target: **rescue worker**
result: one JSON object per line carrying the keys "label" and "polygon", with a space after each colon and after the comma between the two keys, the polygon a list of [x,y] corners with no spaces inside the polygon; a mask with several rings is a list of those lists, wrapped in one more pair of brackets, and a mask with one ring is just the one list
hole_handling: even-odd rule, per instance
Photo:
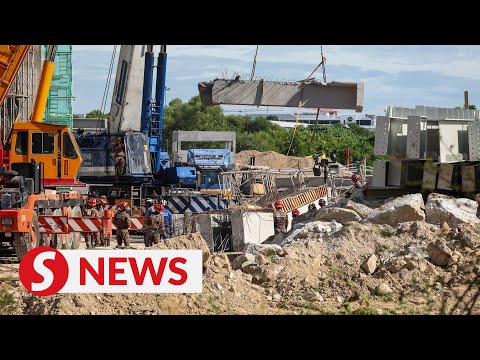
{"label": "rescue worker", "polygon": [[320,166],[323,167],[324,171],[324,184],[327,184],[328,174],[328,159],[325,153],[322,153],[321,157],[320,158]]}
{"label": "rescue worker", "polygon": [[309,203],[308,210],[310,212],[314,212],[318,210],[317,205],[316,207],[315,203],[311,203],[310,205]]}
{"label": "rescue worker", "polygon": [[299,210],[298,209],[294,209],[292,212],[292,227],[297,223],[297,219],[300,214]]}
{"label": "rescue worker", "polygon": [[147,218],[147,224],[148,228],[147,235],[147,247],[151,246],[158,243],[160,241],[161,237],[165,238],[166,234],[165,235],[165,230],[164,217],[162,213],[163,206],[160,202],[154,206],[154,208],[149,214]]}
{"label": "rescue worker", "polygon": [[320,208],[322,208],[326,207],[326,203],[325,199],[321,199],[320,198],[319,203]]}
{"label": "rescue worker", "polygon": [[108,206],[108,200],[106,196],[104,195],[103,195],[99,198],[98,205],[97,209],[99,210],[100,216],[104,216],[105,212],[106,206]]}
{"label": "rescue worker", "polygon": [[115,215],[113,221],[114,226],[115,224],[116,230],[117,248],[122,246],[123,243],[128,249],[130,247],[129,234],[128,230],[131,225],[130,215],[129,217],[127,210],[129,207],[127,202],[122,202],[118,210]]}
{"label": "rescue worker", "polygon": [[[101,242],[100,239],[100,231],[95,231],[97,232],[84,232],[83,235],[85,239],[87,249],[88,248],[95,247],[99,246]],[[87,207],[84,211],[84,216],[87,217],[98,217],[100,216],[99,212],[96,207],[97,203],[95,198],[90,198],[87,202]]]}
{"label": "rescue worker", "polygon": [[[104,217],[105,215],[105,208],[108,204],[108,200],[106,196],[104,195],[102,195],[97,202],[97,208],[100,217]],[[103,228],[100,228],[100,246],[105,246],[106,244],[104,235]]]}
{"label": "rescue worker", "polygon": [[148,232],[147,219],[152,211],[154,211],[154,202],[153,200],[149,198],[148,200],[147,198],[145,202],[146,206],[146,210],[144,216],[143,237],[144,235],[144,244],[147,248],[149,246],[148,237]]}
{"label": "rescue worker", "polygon": [[114,159],[115,173],[117,177],[124,175],[126,162],[125,148],[122,137],[121,136],[117,136],[113,145]]}
{"label": "rescue worker", "polygon": [[274,205],[275,209],[273,216],[274,220],[274,228],[275,234],[282,233],[287,233],[288,219],[287,213],[283,210],[283,203],[279,200],[277,201],[276,201]]}
{"label": "rescue worker", "polygon": [[319,155],[317,154],[316,153],[313,157],[314,163],[313,172],[314,176],[321,176],[320,163]]}
{"label": "rescue worker", "polygon": [[336,163],[337,156],[336,155],[333,151],[330,153],[330,158],[333,163]]}
{"label": "rescue worker", "polygon": [[363,186],[361,182],[360,181],[360,175],[358,174],[353,174],[351,178],[354,184],[354,187],[357,188],[361,188]]}
{"label": "rescue worker", "polygon": [[164,239],[167,239],[171,237],[173,225],[173,218],[172,214],[169,209],[165,208],[163,204],[160,203],[159,208],[163,209],[161,210],[164,220],[165,231],[165,235]]}

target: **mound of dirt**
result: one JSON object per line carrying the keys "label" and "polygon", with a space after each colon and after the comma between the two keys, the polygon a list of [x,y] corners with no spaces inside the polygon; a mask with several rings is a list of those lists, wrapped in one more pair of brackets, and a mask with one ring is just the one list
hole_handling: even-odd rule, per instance
{"label": "mound of dirt", "polygon": [[255,150],[245,150],[236,154],[236,163],[240,165],[250,165],[250,156],[255,156],[255,166],[267,166],[272,169],[287,168],[298,168],[302,169],[307,168],[312,168],[314,164],[314,160],[311,158],[307,158],[288,156],[271,151],[265,152],[259,152]]}
{"label": "mound of dirt", "polygon": [[210,252],[207,244],[203,238],[199,233],[192,233],[192,234],[175,237],[164,241],[161,241],[158,243],[147,249],[152,250],[195,250],[199,249],[202,250],[203,259],[203,263],[207,262]]}
{"label": "mound of dirt", "polygon": [[203,292],[199,294],[58,294],[48,297],[39,297],[28,293],[18,281],[13,284],[14,296],[17,303],[14,314],[23,314],[47,315],[55,314],[78,315],[116,314],[125,315],[131,314],[142,315],[171,314],[215,314],[220,313],[245,314],[266,313],[266,306],[263,288],[251,283],[252,276],[244,273],[239,270],[233,272],[228,257],[224,254],[210,254],[204,239],[198,233],[172,238],[149,249],[155,250],[166,249],[202,249],[204,257]]}
{"label": "mound of dirt", "polygon": [[[439,225],[429,224],[424,221],[410,221],[393,227],[388,225],[352,222],[332,233],[307,230],[277,251],[262,251],[262,245],[248,246],[244,255],[235,259],[235,271],[227,254],[209,253],[204,239],[198,234],[173,238],[158,245],[153,249],[202,249],[204,254],[203,291],[199,294],[59,294],[49,297],[38,297],[30,294],[16,280],[9,290],[17,302],[14,314],[298,314],[307,313],[330,314],[378,314],[382,313],[403,314],[480,313],[480,303],[476,303],[480,270],[480,250],[476,248],[479,229],[475,226],[461,225],[459,230],[452,230],[445,224]],[[440,264],[435,259],[435,248],[444,250],[448,256]],[[310,228],[307,222],[305,229]]]}

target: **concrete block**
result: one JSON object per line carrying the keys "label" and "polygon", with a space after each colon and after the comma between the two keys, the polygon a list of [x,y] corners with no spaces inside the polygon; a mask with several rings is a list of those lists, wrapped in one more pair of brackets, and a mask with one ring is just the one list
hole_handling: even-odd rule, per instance
{"label": "concrete block", "polygon": [[[301,95],[302,87],[300,82],[281,82],[258,80],[260,81],[217,79],[210,82],[203,82],[198,84],[199,93],[204,106],[225,104],[240,105],[254,105],[288,107],[298,107]],[[327,84],[313,80],[306,83],[303,89],[303,95],[302,100],[303,106],[311,108],[320,108],[351,109],[361,113],[363,109],[364,87],[364,82],[332,82]]]}

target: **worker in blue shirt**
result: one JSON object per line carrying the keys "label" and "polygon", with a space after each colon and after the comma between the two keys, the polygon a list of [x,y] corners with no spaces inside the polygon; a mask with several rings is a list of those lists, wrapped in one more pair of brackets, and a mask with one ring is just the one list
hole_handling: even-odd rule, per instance
{"label": "worker in blue shirt", "polygon": [[163,206],[163,204],[158,204],[160,205],[159,209],[160,208],[164,218],[165,230],[166,236],[165,234],[165,239],[167,239],[171,237],[173,228],[173,221],[172,223],[173,217],[171,211]]}
{"label": "worker in blue shirt", "polygon": [[147,234],[148,233],[146,223],[147,225],[147,219],[151,212],[154,211],[154,207],[153,205],[154,203],[152,199],[148,199],[145,201],[146,209],[144,216],[144,225],[143,229],[144,241],[145,246],[147,246],[148,243]]}

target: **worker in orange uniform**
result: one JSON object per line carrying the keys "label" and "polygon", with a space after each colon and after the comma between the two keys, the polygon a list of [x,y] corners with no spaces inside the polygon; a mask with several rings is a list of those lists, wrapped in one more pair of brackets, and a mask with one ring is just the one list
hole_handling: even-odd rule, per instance
{"label": "worker in orange uniform", "polygon": [[287,213],[283,210],[283,203],[279,200],[277,201],[276,201],[274,205],[275,209],[273,216],[274,224],[274,228],[275,234],[282,233],[287,233],[288,219]]}
{"label": "worker in orange uniform", "polygon": [[116,229],[117,248],[122,246],[123,243],[128,249],[130,247],[129,234],[128,230],[131,225],[131,221],[130,217],[127,212],[129,207],[127,202],[122,202],[119,207],[119,209],[116,213],[113,220],[113,224],[115,225]]}
{"label": "worker in orange uniform", "polygon": [[[87,248],[96,247],[100,245],[100,231],[95,231],[97,232],[87,232],[83,233],[84,239],[85,237],[86,246]],[[84,216],[87,217],[98,217],[100,216],[99,212],[96,207],[97,203],[95,198],[90,198],[87,202],[87,207],[84,211]]]}

